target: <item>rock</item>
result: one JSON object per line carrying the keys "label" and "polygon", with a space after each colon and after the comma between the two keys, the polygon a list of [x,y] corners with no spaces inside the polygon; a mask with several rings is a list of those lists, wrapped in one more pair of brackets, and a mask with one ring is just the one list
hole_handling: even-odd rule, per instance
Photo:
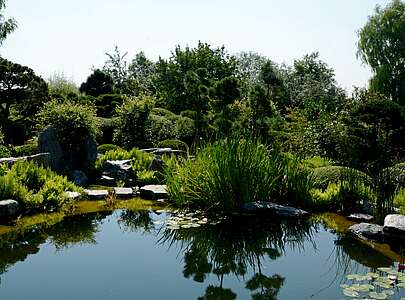
{"label": "rock", "polygon": [[85,170],[94,164],[97,157],[97,147],[95,139],[88,137],[80,144],[76,145],[71,149],[67,149],[59,142],[57,131],[53,126],[46,126],[40,133],[38,139],[38,144],[39,152],[46,152],[50,153],[49,165],[53,170],[60,171]]}
{"label": "rock", "polygon": [[11,166],[12,165],[16,162],[19,161],[32,161],[38,164],[46,167],[49,166],[50,153],[40,153],[33,155],[29,156],[15,157],[4,158],[0,158],[0,163],[5,163]]}
{"label": "rock", "polygon": [[112,178],[116,181],[120,180],[125,181],[131,178],[133,174],[131,163],[131,160],[108,160],[104,163],[103,168],[103,172],[101,173],[105,176]]}
{"label": "rock", "polygon": [[69,199],[76,200],[80,199],[80,193],[76,192],[68,191],[66,193]]}
{"label": "rock", "polygon": [[116,184],[116,180],[114,178],[104,175],[102,175],[100,179],[101,184],[109,186],[114,186]]}
{"label": "rock", "polygon": [[244,212],[254,212],[271,211],[280,216],[285,217],[302,217],[307,216],[310,214],[309,213],[303,210],[288,206],[284,206],[277,204],[269,202],[260,202],[259,201],[255,202],[243,203],[240,208]]}
{"label": "rock", "polygon": [[82,186],[87,184],[88,183],[88,179],[87,175],[83,172],[78,170],[74,170],[76,171],[73,171],[72,176],[73,182],[77,185]]}
{"label": "rock", "polygon": [[141,198],[154,200],[161,199],[166,199],[168,196],[166,185],[147,185],[145,186],[140,188],[140,196]]}
{"label": "rock", "polygon": [[153,171],[162,172],[164,171],[164,168],[165,164],[161,157],[162,156],[156,156],[151,162],[149,166],[149,170]]}
{"label": "rock", "polygon": [[91,190],[87,189],[86,188],[85,193],[89,199],[105,199],[108,195],[108,190]]}
{"label": "rock", "polygon": [[43,153],[49,153],[49,167],[54,170],[59,171],[63,171],[65,162],[64,159],[64,154],[61,146],[59,142],[58,143],[57,133],[56,129],[52,126],[46,126],[40,133],[38,139],[38,152]]}
{"label": "rock", "polygon": [[405,235],[405,216],[400,214],[390,214],[385,217],[384,224],[384,231],[388,233],[401,233]]}
{"label": "rock", "polygon": [[7,200],[1,200],[0,203],[0,218],[6,218],[11,217],[17,214],[19,210],[19,204],[18,202],[14,200],[9,199]]}
{"label": "rock", "polygon": [[114,191],[117,197],[120,198],[129,198],[133,197],[133,190],[132,188],[114,187]]}
{"label": "rock", "polygon": [[356,224],[351,226],[348,230],[353,234],[360,238],[378,241],[383,240],[384,236],[383,226],[367,223],[359,223],[361,224]]}
{"label": "rock", "polygon": [[174,155],[177,157],[180,156],[186,156],[187,154],[188,153],[182,150],[176,150],[169,148],[157,148],[150,152],[154,154],[157,156],[161,156],[164,154],[169,156],[173,154]]}
{"label": "rock", "polygon": [[355,213],[350,215],[347,217],[349,220],[357,221],[359,222],[364,221],[369,222],[373,220],[374,218],[373,216],[366,214],[359,213]]}

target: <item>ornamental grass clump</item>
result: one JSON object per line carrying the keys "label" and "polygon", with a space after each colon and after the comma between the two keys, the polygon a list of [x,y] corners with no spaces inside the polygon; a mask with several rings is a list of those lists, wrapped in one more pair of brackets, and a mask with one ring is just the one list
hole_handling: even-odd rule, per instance
{"label": "ornamental grass clump", "polygon": [[[169,168],[166,174],[166,182],[169,194],[177,206],[184,207],[196,207],[214,211],[231,212],[239,209],[242,204],[257,201],[273,201],[278,202],[285,201],[294,194],[294,202],[300,194],[305,198],[309,191],[309,187],[301,184],[302,179],[298,173],[298,168],[289,166],[291,160],[280,154],[270,154],[267,148],[258,142],[249,140],[225,139],[206,146],[196,155],[195,159],[190,159]],[[299,184],[292,189],[294,180]]]}

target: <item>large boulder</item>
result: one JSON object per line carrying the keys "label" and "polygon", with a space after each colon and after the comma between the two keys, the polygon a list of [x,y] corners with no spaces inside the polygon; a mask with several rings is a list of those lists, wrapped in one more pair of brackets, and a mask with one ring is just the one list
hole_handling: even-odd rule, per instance
{"label": "large boulder", "polygon": [[384,224],[384,231],[388,233],[392,233],[403,234],[405,238],[405,216],[400,214],[390,214],[385,217]]}
{"label": "large boulder", "polygon": [[86,185],[88,183],[88,179],[87,175],[83,172],[79,170],[74,170],[71,175],[72,178],[74,183],[77,185],[82,186]]}
{"label": "large boulder", "polygon": [[86,170],[93,165],[97,157],[97,148],[96,141],[92,138],[88,138],[82,143],[68,149],[61,144],[58,138],[57,130],[52,126],[46,126],[40,133],[38,139],[38,148],[39,152],[47,152],[50,154],[49,165],[53,170],[60,171]]}
{"label": "large boulder", "polygon": [[103,164],[102,175],[109,178],[113,178],[116,181],[127,181],[133,177],[133,172],[131,164],[131,160],[108,160]]}
{"label": "large boulder", "polygon": [[7,200],[1,200],[0,203],[0,218],[8,218],[16,215],[19,211],[19,206],[18,202],[14,200],[9,199]]}
{"label": "large boulder", "polygon": [[349,232],[362,239],[365,239],[377,241],[381,241],[384,237],[384,235],[383,226],[378,225],[369,223],[358,223],[360,224],[355,224],[348,228]]}
{"label": "large boulder", "polygon": [[52,126],[46,126],[40,133],[38,137],[38,152],[43,153],[49,153],[49,167],[55,170],[60,171],[64,169],[64,154],[61,146],[59,142],[58,143],[57,133],[56,129]]}

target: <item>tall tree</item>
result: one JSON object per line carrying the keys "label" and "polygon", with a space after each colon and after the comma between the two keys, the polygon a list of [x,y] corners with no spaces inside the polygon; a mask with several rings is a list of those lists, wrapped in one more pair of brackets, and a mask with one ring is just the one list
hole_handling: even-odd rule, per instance
{"label": "tall tree", "polygon": [[17,24],[14,18],[9,18],[7,19],[3,14],[2,10],[5,9],[6,5],[6,3],[5,5],[6,0],[0,0],[0,45],[1,45],[8,35],[12,32],[17,28]]}
{"label": "tall tree", "polygon": [[126,58],[128,51],[123,54],[119,51],[118,46],[115,46],[113,53],[105,53],[108,58],[104,64],[103,71],[110,76],[113,80],[115,87],[117,91],[124,94],[127,93],[128,70]]}
{"label": "tall tree", "polygon": [[99,69],[97,69],[87,78],[86,82],[83,82],[80,87],[80,92],[84,93],[88,95],[96,97],[103,94],[110,94],[114,92],[114,84],[113,80],[110,75],[106,73]]}
{"label": "tall tree", "polygon": [[366,63],[372,68],[374,75],[370,82],[370,87],[372,91],[376,91],[384,94],[396,102],[405,105],[405,3],[400,0],[393,0],[386,8],[382,9],[377,5],[374,15],[369,17],[367,24],[359,31],[358,54],[362,61]]}

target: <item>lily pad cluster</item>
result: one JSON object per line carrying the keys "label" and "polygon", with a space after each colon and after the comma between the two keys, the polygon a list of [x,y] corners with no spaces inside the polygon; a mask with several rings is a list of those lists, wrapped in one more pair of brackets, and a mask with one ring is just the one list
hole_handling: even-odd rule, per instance
{"label": "lily pad cluster", "polygon": [[[370,272],[364,275],[358,274],[350,274],[345,277],[350,282],[339,286],[343,289],[343,294],[348,297],[355,299],[364,299],[368,300],[383,299],[388,299],[392,296],[399,293],[401,289],[405,289],[405,273],[399,272],[393,268],[381,267],[377,268],[377,272]],[[405,298],[400,298],[400,300],[405,300]]]}
{"label": "lily pad cluster", "polygon": [[166,220],[155,221],[154,224],[159,225],[166,225],[166,228],[173,230],[177,230],[183,228],[185,229],[199,227],[206,224],[211,225],[216,225],[220,223],[224,218],[220,218],[213,221],[208,220],[208,218],[198,211],[191,213],[187,213],[176,211],[174,211],[172,215]]}

